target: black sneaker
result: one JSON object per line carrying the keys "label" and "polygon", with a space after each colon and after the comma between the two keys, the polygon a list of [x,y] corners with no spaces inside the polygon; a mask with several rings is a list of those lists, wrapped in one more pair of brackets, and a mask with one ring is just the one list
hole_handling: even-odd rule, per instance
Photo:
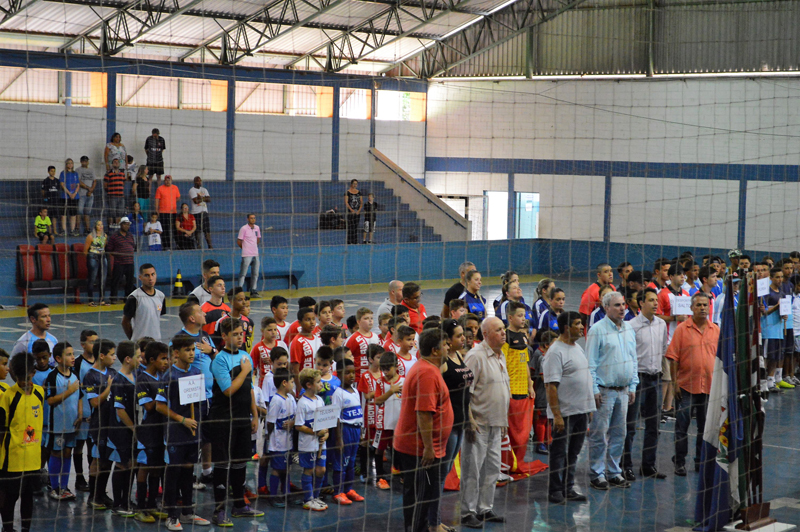
{"label": "black sneaker", "polygon": [[78,491],[84,492],[88,492],[89,491],[89,487],[87,482],[85,478],[81,475],[80,475],[76,477],[75,484],[75,489]]}
{"label": "black sneaker", "polygon": [[484,525],[482,521],[478,519],[476,515],[472,513],[468,513],[467,515],[462,516],[461,521],[461,525],[471,528],[482,528]]}
{"label": "black sneaker", "polygon": [[559,492],[553,492],[548,495],[548,501],[553,504],[564,504],[566,500],[563,494]]}
{"label": "black sneaker", "polygon": [[200,482],[201,482],[207,485],[213,485],[213,472],[212,474],[205,475],[207,474],[201,474],[200,478]]}
{"label": "black sneaker", "polygon": [[590,483],[590,487],[599,490],[609,490],[609,483],[601,477],[597,477],[599,478],[593,479]]}
{"label": "black sneaker", "polygon": [[255,290],[251,290],[250,293],[250,297],[251,299],[260,298],[260,294],[256,291]]}
{"label": "black sneaker", "polygon": [[622,475],[625,480],[631,482],[636,480],[636,478],[634,472],[631,468],[625,468]]}
{"label": "black sneaker", "polygon": [[568,491],[566,498],[568,501],[577,502],[583,502],[587,501],[587,497],[573,488]]}
{"label": "black sneaker", "polygon": [[687,473],[686,469],[684,465],[678,466],[676,465],[675,469],[674,470],[674,474],[677,476],[686,477]]}
{"label": "black sneaker", "polygon": [[620,476],[616,476],[608,479],[608,484],[613,487],[622,488],[629,488],[630,484],[624,477]]}

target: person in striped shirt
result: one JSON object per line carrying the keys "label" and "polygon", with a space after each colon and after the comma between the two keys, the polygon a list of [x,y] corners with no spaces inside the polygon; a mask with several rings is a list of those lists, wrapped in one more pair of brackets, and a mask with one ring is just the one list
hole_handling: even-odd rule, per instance
{"label": "person in striped shirt", "polygon": [[119,224],[120,218],[124,209],[124,200],[125,174],[120,167],[120,160],[117,158],[113,158],[111,169],[104,175],[105,207],[108,218],[107,220],[110,228],[118,228]]}

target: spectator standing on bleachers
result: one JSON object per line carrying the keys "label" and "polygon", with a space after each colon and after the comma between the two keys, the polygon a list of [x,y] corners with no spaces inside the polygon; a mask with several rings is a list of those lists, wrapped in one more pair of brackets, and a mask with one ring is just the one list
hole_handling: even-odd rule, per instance
{"label": "spectator standing on bleachers", "polygon": [[125,146],[121,141],[121,135],[116,132],[112,134],[110,141],[106,145],[104,152],[104,159],[106,168],[106,172],[110,171],[112,167],[112,163],[115,158],[119,160],[119,167],[122,171],[124,176],[127,169],[127,154]]}
{"label": "spectator standing on bleachers", "polygon": [[374,193],[369,193],[367,202],[364,206],[364,225],[363,244],[373,244],[373,240],[375,231],[376,219],[376,213],[378,209],[378,205],[374,200]]}
{"label": "spectator standing on bleachers", "polygon": [[48,167],[48,175],[43,181],[41,186],[42,196],[42,205],[48,208],[50,214],[52,214],[53,230],[54,236],[61,236],[58,230],[58,221],[60,209],[60,194],[61,190],[60,183],[56,176],[56,168],[52,165]]}
{"label": "spectator standing on bleachers", "polygon": [[197,225],[195,217],[189,211],[189,205],[184,202],[181,206],[181,212],[175,222],[176,240],[177,249],[187,250],[191,249],[195,249],[195,242],[194,235],[197,229]]}
{"label": "spectator standing on bleachers", "polygon": [[259,297],[257,290],[260,269],[259,248],[261,240],[261,231],[258,225],[255,224],[256,220],[255,214],[248,214],[247,219],[248,223],[241,227],[238,234],[237,243],[242,250],[242,257],[239,278],[239,284],[243,289],[248,268],[251,272],[250,293],[251,298]]}
{"label": "spectator standing on bleachers", "polygon": [[202,245],[201,234],[204,234],[209,249],[213,249],[210,234],[210,225],[208,208],[208,204],[211,200],[208,190],[202,186],[202,177],[196,176],[193,181],[193,186],[188,193],[191,201],[191,213],[195,218],[197,225],[197,229],[194,235],[198,249],[202,249]]}
{"label": "spectator standing on bleachers", "polygon": [[346,222],[346,233],[347,235],[346,244],[358,244],[358,232],[360,215],[363,205],[363,198],[358,188],[358,179],[351,180],[349,189],[345,192],[345,202],[347,211]]}
{"label": "spectator standing on bleachers", "polygon": [[110,293],[110,303],[114,305],[117,301],[118,289],[123,277],[125,280],[125,290],[124,294],[126,297],[133,292],[135,288],[134,271],[134,255],[136,248],[136,240],[133,234],[130,232],[131,222],[128,217],[123,217],[120,222],[120,228],[118,232],[110,236],[107,241],[106,252],[114,256],[114,262],[109,289]]}
{"label": "spectator standing on bleachers", "polygon": [[77,213],[79,218],[78,220],[77,229],[80,230],[80,222],[82,218],[84,224],[85,234],[91,233],[90,221],[94,200],[94,193],[96,185],[96,177],[93,169],[89,167],[89,157],[85,155],[80,158],[80,165],[76,170],[79,180],[80,194],[78,200],[78,208]]}
{"label": "spectator standing on bleachers", "polygon": [[150,188],[149,167],[145,165],[139,167],[132,188],[132,194],[135,198],[145,216],[149,216],[150,210],[150,202],[151,192]]}
{"label": "spectator standing on bleachers", "polygon": [[61,186],[61,198],[62,206],[61,221],[65,231],[67,227],[67,217],[69,217],[70,236],[79,236],[76,226],[76,219],[78,202],[80,195],[79,178],[78,174],[74,169],[74,161],[68,157],[65,162],[65,169],[59,174],[59,182]]}
{"label": "spectator standing on bleachers", "polygon": [[104,175],[105,203],[105,207],[108,224],[112,229],[118,227],[119,221],[124,209],[124,192],[125,176],[124,172],[120,166],[120,159],[114,157],[110,170]]}
{"label": "spectator standing on bleachers", "polygon": [[88,273],[87,288],[89,302],[88,305],[94,307],[98,305],[94,300],[94,285],[98,278],[100,282],[99,291],[100,297],[99,305],[104,307],[108,305],[103,298],[108,267],[108,260],[105,254],[105,250],[107,239],[102,220],[97,220],[92,231],[86,238],[84,246],[84,254],[86,257]]}
{"label": "spectator standing on bleachers", "polygon": [[11,352],[11,356],[23,352],[30,352],[35,341],[42,339],[47,341],[51,351],[58,341],[54,335],[49,332],[51,325],[51,315],[49,307],[45,304],[41,303],[36,303],[28,307],[27,312],[28,321],[31,325],[31,329],[23,334],[16,342],[13,347]]}
{"label": "spectator standing on bleachers", "polygon": [[164,173],[164,166],[163,153],[166,149],[165,139],[161,137],[158,129],[154,128],[151,135],[146,139],[144,149],[147,155],[146,163],[150,170],[150,174],[156,177],[156,185],[158,186],[160,182],[160,178]]}
{"label": "spectator standing on bleachers", "polygon": [[163,249],[170,249],[173,243],[175,230],[175,222],[177,211],[177,203],[180,198],[180,193],[178,187],[172,184],[172,177],[169,175],[165,175],[163,184],[157,188],[155,196],[155,210],[158,214],[159,220],[163,228],[162,243]]}
{"label": "spectator standing on bleachers", "polygon": [[140,204],[135,201],[132,205],[132,211],[126,216],[131,222],[130,231],[134,238],[136,245],[136,250],[138,251],[142,248],[144,231],[145,217],[142,213]]}

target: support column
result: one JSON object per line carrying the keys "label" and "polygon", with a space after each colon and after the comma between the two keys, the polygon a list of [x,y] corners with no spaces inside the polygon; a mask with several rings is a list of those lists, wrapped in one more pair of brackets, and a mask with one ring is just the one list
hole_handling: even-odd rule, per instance
{"label": "support column", "polygon": [[340,128],[340,87],[336,84],[333,88],[333,102],[332,125],[332,142],[331,165],[331,179],[334,183],[339,181],[339,168]]}
{"label": "support column", "polygon": [[227,89],[226,126],[226,181],[234,181],[235,161],[235,122],[236,100],[236,89],[235,80],[232,78],[228,80]]}
{"label": "support column", "polygon": [[747,180],[744,168],[742,165],[741,174],[739,177],[739,195],[738,216],[737,239],[737,247],[742,251],[745,247],[746,227],[747,205]]}
{"label": "support column", "polygon": [[377,106],[376,102],[377,92],[375,89],[375,85],[373,82],[373,86],[370,91],[370,147],[375,148],[376,144],[375,140],[376,132],[376,122],[375,124]]}
{"label": "support column", "polygon": [[508,182],[507,186],[508,194],[508,209],[507,232],[507,239],[510,240],[516,238],[516,227],[517,217],[516,206],[515,175],[512,171],[508,175]]}
{"label": "support column", "polygon": [[612,193],[612,175],[610,171],[605,175],[604,200],[603,237],[603,242],[610,242],[611,203]]}
{"label": "support column", "polygon": [[66,107],[72,107],[72,75],[70,71],[64,71],[64,103]]}
{"label": "support column", "polygon": [[116,120],[116,89],[117,77],[115,72],[109,72],[105,75],[107,76],[106,93],[106,117],[107,129],[106,142],[109,142],[113,133],[117,131]]}

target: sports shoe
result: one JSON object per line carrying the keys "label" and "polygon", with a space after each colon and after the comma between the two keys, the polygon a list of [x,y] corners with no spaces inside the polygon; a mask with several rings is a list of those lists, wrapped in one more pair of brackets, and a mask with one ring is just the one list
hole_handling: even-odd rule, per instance
{"label": "sports shoe", "polygon": [[252,509],[248,504],[243,507],[239,508],[233,508],[232,513],[232,517],[237,518],[251,518],[260,517],[264,516],[264,512],[257,510]]}
{"label": "sports shoe", "polygon": [[190,514],[186,515],[181,515],[180,522],[184,524],[188,524],[196,526],[208,526],[211,524],[210,521],[194,514]]}
{"label": "sports shoe", "polygon": [[130,517],[134,517],[136,512],[128,508],[120,506],[112,508],[112,513],[115,515],[126,518]]}
{"label": "sports shoe", "polygon": [[386,480],[381,478],[377,480],[376,487],[379,489],[383,490],[387,490],[391,489],[389,484]]}
{"label": "sports shoe", "polygon": [[139,511],[134,515],[134,519],[139,522],[144,523],[150,524],[156,522],[156,520],[153,516],[148,513],[144,511]]}
{"label": "sports shoe", "polygon": [[339,493],[333,497],[333,499],[337,504],[342,505],[352,505],[352,501],[343,493]]}
{"label": "sports shoe", "polygon": [[75,494],[73,494],[70,490],[65,488],[65,489],[61,490],[62,501],[63,500],[72,500],[76,498]]}
{"label": "sports shoe", "polygon": [[271,505],[276,508],[285,508],[286,506],[285,500],[283,498],[275,498],[271,500]]}
{"label": "sports shoe", "polygon": [[795,387],[794,385],[789,383],[784,380],[780,380],[776,385],[778,388],[785,389],[794,389]]}
{"label": "sports shoe", "polygon": [[262,486],[258,488],[258,496],[261,497],[268,497],[269,495],[269,491],[267,487],[266,486]]}
{"label": "sports shoe", "polygon": [[324,511],[328,509],[327,505],[319,499],[315,499],[307,500],[303,505],[303,509],[307,510],[316,511]]}
{"label": "sports shoe", "polygon": [[201,474],[199,481],[207,485],[213,485],[213,472],[212,474],[205,475],[207,474]]}
{"label": "sports shoe", "polygon": [[777,387],[775,383],[770,383],[768,386],[768,391],[771,393],[779,393],[780,391],[778,387]]}
{"label": "sports shoe", "polygon": [[335,494],[335,490],[333,486],[327,485],[329,486],[323,486],[320,491],[321,496],[322,495],[333,495]]}
{"label": "sports shoe", "polygon": [[168,514],[159,509],[152,509],[147,511],[152,515],[150,516],[152,516],[157,519],[162,520],[168,519]]}
{"label": "sports shoe", "polygon": [[215,513],[212,518],[212,523],[217,526],[222,527],[234,527],[233,523],[227,516],[225,510],[220,511]]}
{"label": "sports shoe", "polygon": [[793,376],[790,376],[784,379],[785,380],[791,384],[796,386],[800,385],[800,380]]}
{"label": "sports shoe", "polygon": [[76,477],[75,484],[75,489],[78,491],[84,492],[88,492],[89,491],[89,487],[87,482],[85,478],[81,475],[80,475]]}
{"label": "sports shoe", "polygon": [[180,522],[179,519],[171,518],[170,518],[167,523],[167,527],[166,525],[167,530],[172,531],[182,531],[183,527]]}
{"label": "sports shoe", "polygon": [[63,500],[61,496],[61,490],[57,488],[53,488],[49,493],[49,498],[50,498],[57,501]]}
{"label": "sports shoe", "polygon": [[365,498],[357,493],[354,489],[352,489],[346,493],[345,494],[351,501],[356,502],[361,502],[365,500]]}
{"label": "sports shoe", "polygon": [[98,502],[92,499],[88,499],[90,500],[87,500],[87,505],[92,509],[98,511],[103,511],[107,509],[107,506],[101,502]]}
{"label": "sports shoe", "polygon": [[401,473],[401,471],[397,468],[393,466],[391,468],[391,474],[394,475],[400,475]]}
{"label": "sports shoe", "polygon": [[[246,487],[244,491],[244,497],[249,501],[250,501],[254,500],[258,498],[258,495],[254,493],[248,488]],[[249,502],[246,502],[246,504],[249,504]]]}
{"label": "sports shoe", "polygon": [[261,297],[259,293],[256,291],[255,290],[251,290],[250,293],[250,298],[252,299],[259,298]]}
{"label": "sports shoe", "polygon": [[207,486],[206,485],[205,483],[198,481],[194,481],[193,484],[193,489],[196,490],[205,490]]}
{"label": "sports shoe", "polygon": [[622,488],[630,488],[630,482],[624,478],[621,474],[620,476],[616,476],[608,478],[608,484],[613,487]]}
{"label": "sports shoe", "polygon": [[367,477],[364,475],[360,475],[360,481],[362,484],[366,484],[367,482]]}
{"label": "sports shoe", "polygon": [[258,453],[256,453],[252,456],[252,460],[255,461],[259,460],[260,456]]}

